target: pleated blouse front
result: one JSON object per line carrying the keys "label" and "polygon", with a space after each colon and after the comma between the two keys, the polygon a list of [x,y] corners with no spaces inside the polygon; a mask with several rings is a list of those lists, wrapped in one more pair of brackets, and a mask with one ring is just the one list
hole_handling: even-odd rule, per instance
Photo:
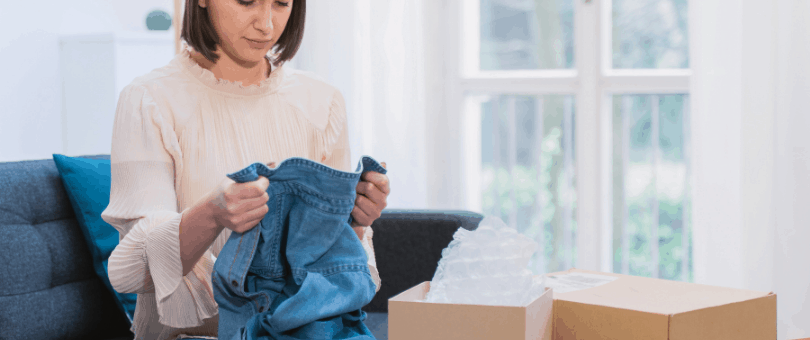
{"label": "pleated blouse front", "polygon": [[[167,65],[138,78],[121,91],[115,115],[111,155],[111,184],[110,203],[101,216],[119,231],[120,242],[109,258],[108,267],[111,284],[118,292],[139,294],[132,329],[138,339],[175,339],[178,335],[217,336],[218,311],[211,287],[211,275],[215,260],[231,232],[226,227],[187,276],[183,276],[179,240],[179,224],[184,213],[223,181],[226,175],[255,162],[278,162],[291,157],[303,157],[345,171],[352,171],[344,99],[338,90],[310,73],[294,70],[286,66],[273,68],[269,77],[257,85],[244,86],[240,83],[220,80],[190,58],[190,48],[185,43],[181,52]],[[369,257],[369,268],[378,291],[381,284],[374,259],[371,228],[367,227],[362,244]]]}

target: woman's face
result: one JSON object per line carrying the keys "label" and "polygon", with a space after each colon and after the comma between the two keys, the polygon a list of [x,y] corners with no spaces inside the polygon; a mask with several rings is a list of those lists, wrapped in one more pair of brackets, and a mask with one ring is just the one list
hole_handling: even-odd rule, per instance
{"label": "woman's face", "polygon": [[274,1],[270,0],[200,0],[200,6],[206,7],[210,18],[219,38],[219,49],[237,62],[245,62],[249,63],[262,62],[264,58],[276,43],[282,34],[289,18],[293,4],[293,0]]}

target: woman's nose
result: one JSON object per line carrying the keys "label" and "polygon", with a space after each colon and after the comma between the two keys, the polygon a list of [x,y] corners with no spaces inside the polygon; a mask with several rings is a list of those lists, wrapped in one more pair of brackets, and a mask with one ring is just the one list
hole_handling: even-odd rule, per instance
{"label": "woman's nose", "polygon": [[258,6],[258,12],[255,27],[260,30],[266,34],[271,34],[274,28],[272,21],[272,1],[264,1],[262,6]]}

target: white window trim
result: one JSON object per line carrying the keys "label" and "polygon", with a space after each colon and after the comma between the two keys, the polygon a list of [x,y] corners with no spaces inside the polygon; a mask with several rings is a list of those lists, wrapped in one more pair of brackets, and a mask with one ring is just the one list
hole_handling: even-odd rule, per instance
{"label": "white window trim", "polygon": [[[447,200],[447,204],[469,210],[480,211],[480,142],[480,108],[465,107],[464,92],[478,92],[538,95],[549,94],[574,94],[576,103],[575,130],[577,193],[577,268],[613,272],[612,243],[612,137],[611,122],[612,94],[655,94],[688,93],[691,70],[673,69],[639,70],[611,70],[610,52],[611,29],[599,30],[600,26],[610,27],[612,0],[574,0],[575,70],[504,71],[482,72],[476,70],[480,40],[478,24],[479,1],[471,0],[452,0],[442,7],[445,12],[444,63],[446,120],[443,125],[448,128],[460,127],[458,138],[446,138],[444,159],[450,164],[459,164],[458,168],[450,165],[447,170],[459,169],[453,183],[447,183],[448,188],[457,188],[457,195],[447,194],[436,198],[437,202]],[[435,133],[448,133],[440,129]]]}

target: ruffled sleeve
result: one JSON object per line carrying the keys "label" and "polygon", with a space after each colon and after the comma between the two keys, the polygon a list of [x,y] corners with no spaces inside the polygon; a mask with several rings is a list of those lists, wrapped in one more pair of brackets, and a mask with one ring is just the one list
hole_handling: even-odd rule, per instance
{"label": "ruffled sleeve", "polygon": [[348,130],[348,122],[344,99],[340,91],[335,90],[330,103],[326,127],[317,134],[319,147],[322,152],[323,163],[337,169],[345,171],[354,171],[351,169]]}
{"label": "ruffled sleeve", "polygon": [[211,294],[206,293],[203,271],[209,264],[210,258],[204,256],[184,278],[182,271],[179,237],[179,225],[185,211],[179,211],[175,185],[175,173],[182,173],[182,156],[177,137],[169,121],[162,116],[158,106],[145,88],[131,84],[122,90],[116,111],[113,127],[111,155],[111,182],[110,203],[100,216],[119,231],[119,243],[113,251],[108,261],[108,268],[111,283],[116,290],[123,293],[155,293],[159,319],[162,324],[177,328],[185,328],[203,325],[202,320],[216,315],[216,305]]}
{"label": "ruffled sleeve", "polygon": [[[327,124],[325,129],[322,147],[324,151],[324,164],[337,169],[348,172],[354,171],[351,166],[350,161],[351,155],[348,134],[348,121],[346,117],[345,105],[343,97],[339,91],[335,91],[331,105]],[[372,240],[373,232],[370,226],[365,226],[364,236],[361,242],[369,260],[368,263],[372,278],[376,286],[375,291],[379,291],[381,285],[381,281],[377,269]]]}

